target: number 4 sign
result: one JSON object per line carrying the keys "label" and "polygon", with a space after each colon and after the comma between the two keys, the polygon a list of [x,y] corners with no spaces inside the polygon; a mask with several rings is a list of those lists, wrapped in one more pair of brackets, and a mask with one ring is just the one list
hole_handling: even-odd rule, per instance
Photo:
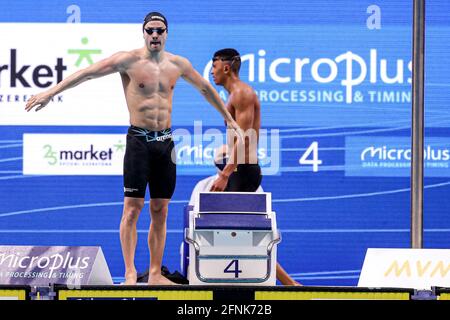
{"label": "number 4 sign", "polygon": [[[235,274],[235,278],[237,278],[239,277],[239,273],[242,273],[242,270],[239,270],[239,260],[232,260],[224,270],[224,273],[233,273]],[[234,269],[231,269],[231,268],[234,264]]]}
{"label": "number 4 sign", "polygon": [[[299,164],[304,165],[312,165],[313,167],[313,172],[318,172],[318,168],[321,163],[322,165],[322,160],[319,159],[318,154],[318,142],[314,141],[308,148],[304,153],[299,160]],[[308,158],[312,153],[312,157],[308,159]]]}

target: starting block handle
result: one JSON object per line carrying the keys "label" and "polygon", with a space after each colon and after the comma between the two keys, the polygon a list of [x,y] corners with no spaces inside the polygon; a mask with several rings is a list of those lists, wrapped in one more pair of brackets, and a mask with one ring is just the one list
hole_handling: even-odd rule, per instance
{"label": "starting block handle", "polygon": [[[272,257],[271,253],[272,253],[273,246],[281,241],[281,238],[278,232],[278,237],[269,242],[267,249],[267,255],[200,255],[200,246],[194,239],[190,238],[186,231],[185,236],[186,241],[194,246],[195,251],[196,267],[195,271],[197,276],[202,282],[209,283],[261,283],[266,281],[270,276]],[[205,260],[220,259],[246,259],[263,260],[267,260],[267,264],[266,273],[263,278],[241,278],[237,279],[223,278],[206,278],[201,275],[200,270],[199,263],[201,259]]]}
{"label": "starting block handle", "polygon": [[239,259],[254,260],[265,260],[270,258],[270,255],[199,255],[198,258],[201,259],[209,260],[220,259]]}

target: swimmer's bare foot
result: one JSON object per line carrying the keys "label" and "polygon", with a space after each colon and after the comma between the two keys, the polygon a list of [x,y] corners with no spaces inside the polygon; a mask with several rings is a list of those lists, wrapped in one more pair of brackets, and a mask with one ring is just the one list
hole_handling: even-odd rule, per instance
{"label": "swimmer's bare foot", "polygon": [[148,285],[176,285],[178,284],[171,281],[162,275],[161,274],[157,275],[149,275]]}
{"label": "swimmer's bare foot", "polygon": [[137,283],[137,272],[135,271],[130,271],[132,272],[127,272],[125,275],[125,281],[121,284],[126,285],[136,285]]}

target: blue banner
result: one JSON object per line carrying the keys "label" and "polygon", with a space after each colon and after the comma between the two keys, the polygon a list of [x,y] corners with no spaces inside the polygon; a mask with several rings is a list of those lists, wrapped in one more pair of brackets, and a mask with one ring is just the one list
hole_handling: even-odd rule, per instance
{"label": "blue banner", "polygon": [[[277,2],[239,1],[220,2],[201,0],[147,2],[143,1],[15,1],[0,0],[0,24],[10,30],[38,23],[74,23],[90,27],[85,35],[70,38],[55,26],[55,33],[42,35],[43,39],[32,51],[23,49],[32,38],[6,39],[6,33],[0,34],[0,112],[20,108],[18,115],[0,127],[0,245],[83,246],[101,246],[115,282],[123,281],[124,268],[119,238],[119,226],[123,208],[123,176],[23,175],[24,134],[126,134],[126,125],[100,125],[83,113],[76,114],[82,125],[63,125],[45,117],[45,109],[39,113],[48,123],[27,125],[21,122],[28,114],[21,111],[30,94],[44,90],[47,81],[54,83],[69,75],[66,66],[74,68],[78,48],[91,50],[92,63],[98,61],[107,46],[101,44],[112,43],[118,51],[125,50],[114,32],[98,32],[97,26],[135,24],[137,44],[142,38],[140,26],[146,13],[155,10],[165,14],[170,22],[166,50],[188,58],[198,72],[210,80],[211,58],[215,51],[227,47],[235,47],[242,56],[241,79],[253,87],[261,102],[261,137],[258,154],[263,171],[262,188],[272,194],[273,206],[283,241],[278,247],[278,260],[293,278],[306,285],[356,285],[367,248],[410,248],[410,196],[412,40],[412,2],[396,0],[377,3],[367,0],[314,1],[294,0]],[[425,113],[424,246],[430,248],[448,248],[450,244],[450,224],[446,214],[450,206],[449,152],[450,114],[448,107],[450,100],[450,2],[446,0],[427,1],[426,12],[425,90]],[[181,79],[174,90],[172,120],[177,153],[177,185],[169,208],[168,231],[164,261],[171,271],[180,269],[180,245],[183,239],[183,211],[198,180],[217,173],[212,161],[214,150],[225,142],[225,127],[222,116],[190,85]],[[147,232],[150,221],[147,191],[143,212],[139,218],[136,263],[139,272],[148,268]],[[97,98],[86,104],[82,85],[70,91],[72,102],[95,109],[110,93],[93,91]],[[75,119],[74,110],[57,109],[64,103],[65,96],[51,106],[59,116]],[[61,52],[54,52],[53,43],[65,43]],[[225,88],[215,86],[221,97],[227,99]],[[36,61],[26,56],[39,51]],[[77,68],[86,67],[89,61],[84,59]],[[29,37],[37,36],[30,27]],[[197,131],[196,123],[201,123],[202,129]]]}

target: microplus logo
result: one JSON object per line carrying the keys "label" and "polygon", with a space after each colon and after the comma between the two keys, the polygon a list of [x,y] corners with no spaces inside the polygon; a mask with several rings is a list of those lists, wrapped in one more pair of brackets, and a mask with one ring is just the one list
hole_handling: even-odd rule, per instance
{"label": "microplus logo", "polygon": [[[314,60],[308,57],[281,57],[268,61],[265,50],[260,49],[257,55],[252,53],[241,56],[242,65],[240,75],[247,73],[249,82],[265,83],[267,81],[283,84],[292,83],[302,83],[305,75],[309,74],[316,83],[325,84],[337,81],[339,70],[344,77],[340,81],[340,85],[345,88],[345,103],[353,103],[354,97],[360,102],[364,101],[359,92],[354,94],[354,89],[368,79],[371,84],[383,83],[388,85],[395,84],[411,83],[412,61],[405,62],[402,58],[390,63],[395,65],[395,73],[390,70],[388,75],[388,61],[378,57],[378,49],[370,49],[368,61],[361,56],[350,51],[341,54],[333,58],[321,58]],[[371,102],[402,102],[409,102],[410,96],[399,92],[368,90],[367,99]],[[303,102],[311,99],[311,92],[282,92],[277,95],[282,102],[290,97]],[[205,67],[203,74],[204,78],[209,80],[209,76],[213,61],[209,61]],[[314,101],[319,102],[323,99],[322,94],[314,93]],[[340,100],[342,95],[334,93],[330,99]],[[405,68],[406,64],[409,71],[406,75]],[[281,69],[289,71],[282,73]]]}
{"label": "microplus logo", "polygon": [[[390,160],[394,161],[399,160],[411,160],[411,149],[394,148],[390,148],[386,146],[377,147],[371,146],[364,149],[361,153],[361,161],[372,160],[374,159],[379,160]],[[433,161],[446,161],[450,160],[450,153],[448,149],[434,148],[429,145],[424,149],[424,160]]]}
{"label": "microplus logo", "polygon": [[54,270],[67,269],[75,269],[79,270],[88,268],[90,264],[90,257],[73,257],[70,251],[62,255],[57,253],[50,256],[43,256],[39,255],[35,256],[31,255],[22,255],[19,253],[12,253],[8,254],[4,253],[0,253],[0,269],[7,268],[17,270],[23,269],[28,270],[45,269],[48,273],[48,278],[52,278]]}
{"label": "microplus logo", "polygon": [[[411,148],[405,146],[410,146],[410,137],[371,137],[346,137],[345,148],[345,174],[348,176],[385,176],[406,177],[410,176],[412,152]],[[425,176],[430,177],[450,177],[450,139],[445,137],[428,137],[424,149],[424,162]]]}

